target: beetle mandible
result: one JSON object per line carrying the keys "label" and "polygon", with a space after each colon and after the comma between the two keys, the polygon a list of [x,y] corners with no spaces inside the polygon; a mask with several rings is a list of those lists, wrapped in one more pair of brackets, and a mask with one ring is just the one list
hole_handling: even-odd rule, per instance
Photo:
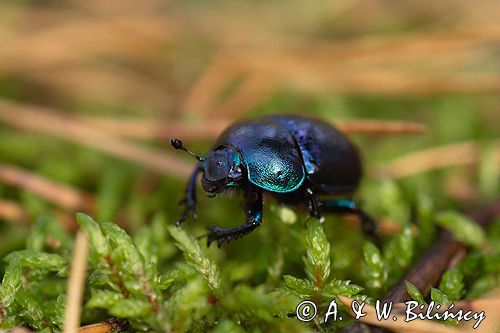
{"label": "beetle mandible", "polygon": [[185,207],[183,213],[175,224],[179,225],[191,215],[196,219],[196,181],[198,174],[202,173],[202,188],[213,196],[230,189],[242,189],[244,199],[245,223],[236,228],[226,229],[215,226],[211,227],[207,236],[207,245],[216,240],[218,245],[242,237],[257,228],[262,223],[263,195],[266,191],[282,203],[291,205],[306,204],[310,216],[322,220],[321,210],[339,214],[351,213],[359,216],[364,232],[375,233],[376,224],[351,198],[358,187],[362,174],[362,163],[357,149],[344,135],[331,125],[321,120],[310,117],[294,115],[270,115],[262,117],[243,120],[231,125],[220,135],[215,144],[205,157],[197,155],[185,148],[179,139],[172,139],[171,143],[174,148],[182,150],[197,158],[199,162],[190,177],[182,203]]}

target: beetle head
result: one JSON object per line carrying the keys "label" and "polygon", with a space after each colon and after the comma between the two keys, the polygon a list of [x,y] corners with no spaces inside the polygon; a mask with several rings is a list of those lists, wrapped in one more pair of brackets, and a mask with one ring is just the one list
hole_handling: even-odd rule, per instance
{"label": "beetle head", "polygon": [[220,146],[207,155],[205,163],[205,171],[202,180],[202,185],[205,191],[212,193],[220,193],[229,188],[237,187],[243,176],[243,166],[242,161],[238,152],[233,146]]}

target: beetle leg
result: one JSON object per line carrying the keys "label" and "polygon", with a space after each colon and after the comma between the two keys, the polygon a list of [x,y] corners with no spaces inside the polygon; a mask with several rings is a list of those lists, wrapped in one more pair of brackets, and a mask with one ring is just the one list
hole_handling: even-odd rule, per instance
{"label": "beetle leg", "polygon": [[359,216],[361,223],[362,229],[365,233],[375,235],[377,232],[378,227],[374,219],[357,206],[355,202],[351,200],[344,200],[346,199],[339,200],[326,200],[321,202],[322,207],[333,213],[338,214],[355,214]]}
{"label": "beetle leg", "polygon": [[177,226],[181,225],[189,216],[191,214],[195,220],[197,218],[196,205],[196,181],[198,174],[203,170],[203,166],[200,162],[195,168],[188,182],[184,197],[180,202],[180,204],[184,205],[184,209],[182,214],[176,222]]}
{"label": "beetle leg", "polygon": [[230,242],[231,240],[240,238],[246,235],[258,227],[262,222],[262,205],[263,207],[262,193],[258,192],[244,191],[244,207],[246,215],[246,223],[238,227],[230,229],[224,229],[216,226],[209,228],[210,231],[207,236],[207,247],[214,241],[217,241],[217,245],[220,247],[224,242]]}
{"label": "beetle leg", "polygon": [[308,208],[309,216],[314,217],[318,219],[319,219],[322,223],[324,219],[321,215],[319,209],[319,204],[313,192],[310,188],[306,188],[306,197],[308,202],[307,207]]}

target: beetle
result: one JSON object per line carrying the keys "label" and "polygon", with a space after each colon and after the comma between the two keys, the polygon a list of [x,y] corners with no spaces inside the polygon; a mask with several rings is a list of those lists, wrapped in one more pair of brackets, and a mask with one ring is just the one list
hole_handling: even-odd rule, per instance
{"label": "beetle", "polygon": [[191,215],[196,219],[196,182],[198,174],[202,173],[201,186],[212,197],[232,189],[240,189],[243,193],[246,222],[236,228],[226,229],[215,226],[209,228],[207,236],[207,247],[215,240],[219,247],[223,243],[242,237],[254,230],[262,223],[263,193],[269,193],[281,203],[292,205],[306,204],[309,216],[324,220],[320,212],[324,210],[338,214],[353,213],[360,217],[363,230],[369,233],[376,233],[376,224],[352,199],[362,177],[362,165],[359,151],[344,134],[328,123],[312,117],[295,115],[270,115],[261,117],[246,119],[232,124],[220,135],[210,151],[204,156],[199,156],[184,147],[180,139],[171,139],[171,145],[190,154],[199,161],[190,177],[182,202],[185,210],[176,222],[178,226]]}

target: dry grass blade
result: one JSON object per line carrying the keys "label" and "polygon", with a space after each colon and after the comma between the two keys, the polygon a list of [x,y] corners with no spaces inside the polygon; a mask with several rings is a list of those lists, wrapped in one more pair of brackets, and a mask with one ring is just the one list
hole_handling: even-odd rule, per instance
{"label": "dry grass blade", "polygon": [[8,331],[10,333],[29,333],[33,332],[29,329],[25,327],[16,327]]}
{"label": "dry grass blade", "polygon": [[0,50],[0,72],[14,72],[25,73],[29,70],[47,68],[54,66],[83,63],[95,57],[106,55],[140,63],[148,62],[158,57],[163,44],[158,41],[172,38],[170,33],[176,29],[173,22],[152,14],[146,17],[134,16],[117,19],[112,21],[80,17],[76,12],[65,18],[67,22],[53,25],[48,28],[22,34],[22,38],[17,34],[5,42],[11,46]]}
{"label": "dry grass blade", "polygon": [[483,324],[474,331],[481,333],[488,333],[495,332],[495,327],[497,331],[500,324],[500,298],[497,291],[495,297],[491,298],[483,298],[475,300],[470,300],[460,301],[456,303],[456,308],[460,308],[466,311],[471,310],[475,312],[485,311],[486,317]]}
{"label": "dry grass blade", "polygon": [[231,122],[223,119],[213,119],[197,123],[191,122],[190,123],[172,120],[128,118],[113,118],[101,117],[83,116],[78,118],[82,121],[95,127],[121,137],[126,138],[145,140],[167,140],[173,137],[178,137],[187,140],[212,139],[218,136],[226,127]]}
{"label": "dry grass blade", "polygon": [[103,65],[92,65],[83,64],[74,66],[64,66],[55,71],[51,70],[50,75],[45,71],[35,71],[24,74],[23,78],[36,85],[39,85],[56,96],[63,95],[74,100],[111,101],[119,103],[125,101],[133,105],[148,106],[142,109],[167,112],[172,108],[173,98],[168,92],[168,87],[165,86],[164,82],[127,68],[117,66],[110,68]]}
{"label": "dry grass blade", "polygon": [[[430,32],[396,38],[390,37],[357,39],[345,42],[281,41],[264,46],[243,48],[230,45],[223,48],[193,86],[184,103],[184,109],[189,111],[193,110],[210,114],[225,114],[245,111],[259,103],[264,97],[275,91],[284,87],[315,93],[329,91],[388,94],[400,93],[409,94],[436,94],[450,92],[498,92],[500,73],[484,70],[484,64],[496,61],[490,57],[492,50],[499,39],[500,25],[491,26],[478,26],[441,32]],[[250,83],[248,88],[244,83],[240,89],[235,91],[229,102],[217,106],[217,97],[233,79],[245,76]],[[465,71],[464,67],[475,69]]]}
{"label": "dry grass blade", "polygon": [[[465,314],[469,311],[479,313],[483,311],[485,315],[479,326],[473,331],[478,332],[487,332],[489,333],[494,332],[494,328],[500,321],[500,298],[480,298],[482,299],[470,300],[465,300],[454,302],[454,307],[449,311],[452,313],[458,313],[461,309]],[[404,315],[407,307],[405,303],[393,303],[393,313],[397,313],[399,315]],[[438,309],[434,308],[431,313],[438,313],[442,314],[446,311],[448,311],[448,306],[444,306]],[[419,310],[422,313],[426,313],[428,307],[424,305],[424,308]],[[463,328],[467,326],[473,326],[474,322],[466,322]]]}
{"label": "dry grass blade", "polygon": [[120,323],[116,320],[110,320],[108,321],[94,324],[83,326],[78,329],[78,333],[103,333],[116,332],[121,331],[121,327]]}
{"label": "dry grass blade", "polygon": [[[206,139],[212,139],[217,137],[231,122],[226,119],[208,119],[202,122],[188,124],[184,122],[172,120],[157,120],[133,118],[122,118],[118,119],[112,118],[89,116],[83,116],[78,119],[95,127],[120,136],[126,138],[150,140],[164,140],[173,137],[180,137],[185,140]],[[423,133],[428,129],[425,125],[413,122],[395,121],[379,121],[364,119],[338,120],[332,122],[339,130],[347,134],[387,135],[394,134],[418,134]]]}
{"label": "dry grass blade", "polygon": [[13,186],[19,187],[35,194],[52,203],[53,203],[62,208],[70,211],[83,210],[88,211],[92,204],[92,199],[90,195],[68,186],[60,184],[42,177],[29,171],[16,167],[3,164],[0,164],[0,182]]}
{"label": "dry grass blade", "polygon": [[65,139],[75,143],[81,144],[113,155],[165,174],[187,176],[191,173],[192,164],[186,163],[170,154],[166,152],[149,149],[127,141],[69,117],[56,113],[45,108],[17,103],[4,100],[0,100],[0,120],[8,124],[22,129],[50,135]]}
{"label": "dry grass blade", "polygon": [[64,329],[63,333],[77,333],[80,323],[81,311],[87,265],[88,245],[88,241],[83,231],[79,230],[77,233],[73,253],[72,263],[67,288],[67,300],[65,312]]}
{"label": "dry grass blade", "polygon": [[257,75],[253,75],[250,81],[246,82],[244,86],[239,89],[236,94],[232,94],[229,98],[219,105],[216,109],[217,114],[229,116],[233,114],[235,110],[248,110],[255,106],[265,102],[271,95],[273,91],[272,82],[268,82],[264,76],[261,80]]}
{"label": "dry grass blade", "polygon": [[361,120],[344,120],[335,122],[340,131],[349,134],[355,134],[359,133],[364,134],[380,135],[393,134],[419,134],[427,132],[427,127],[421,123],[402,121],[383,121],[377,120],[363,119]]}
{"label": "dry grass blade", "polygon": [[[415,152],[396,158],[380,171],[381,174],[387,176],[397,179],[407,177],[421,173],[443,168],[453,166],[468,165],[476,163],[480,160],[480,145],[475,142],[464,142],[429,148]],[[497,153],[500,155],[500,148]]]}
{"label": "dry grass blade", "polygon": [[242,68],[234,68],[225,64],[221,60],[220,54],[201,74],[193,84],[188,94],[182,102],[182,109],[188,112],[199,113],[208,113],[216,100],[216,97],[230,81],[238,76],[241,76]]}
{"label": "dry grass blade", "polygon": [[28,216],[28,214],[23,207],[16,202],[8,200],[0,200],[0,219],[4,220],[8,222],[15,222],[26,223]]}
{"label": "dry grass blade", "polygon": [[495,310],[496,314],[498,314],[494,317],[500,319],[499,313],[500,307],[500,298],[481,298],[483,299],[471,300],[460,301],[455,303],[457,308],[461,308],[469,310],[477,311],[481,311],[485,309]]}
{"label": "dry grass blade", "polygon": [[[386,320],[379,321],[377,318],[375,307],[366,303],[363,308],[363,312],[366,312],[366,316],[357,319],[364,323],[380,327],[394,331],[402,332],[421,333],[435,332],[436,333],[465,333],[466,331],[459,329],[446,326],[435,322],[425,320],[417,320],[406,322],[400,316],[394,321],[392,316]],[[351,305],[354,299],[343,296],[339,296],[340,301],[346,306],[351,309]],[[351,310],[349,315],[353,316],[354,314]]]}

